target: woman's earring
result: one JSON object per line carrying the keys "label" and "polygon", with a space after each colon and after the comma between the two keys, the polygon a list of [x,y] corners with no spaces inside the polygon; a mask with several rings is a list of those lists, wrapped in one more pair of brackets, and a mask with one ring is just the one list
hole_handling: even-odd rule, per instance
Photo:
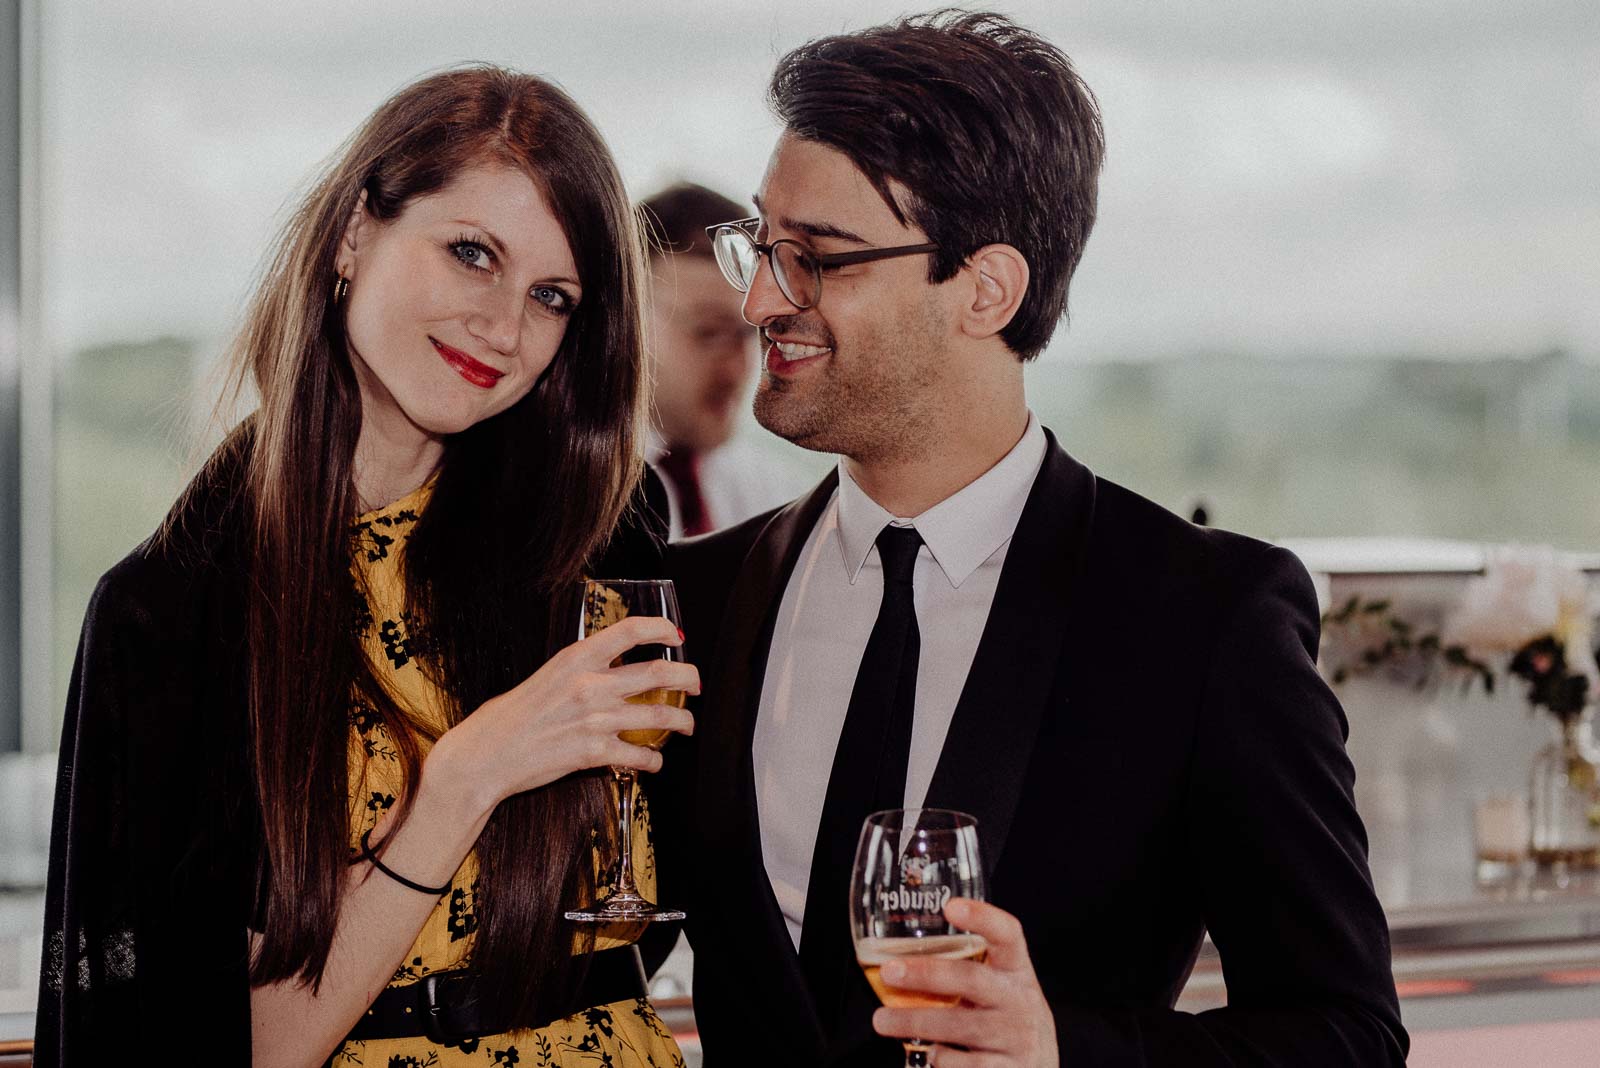
{"label": "woman's earring", "polygon": [[338,306],[348,293],[349,285],[349,280],[344,275],[339,274],[334,282],[332,296],[332,303],[334,307]]}

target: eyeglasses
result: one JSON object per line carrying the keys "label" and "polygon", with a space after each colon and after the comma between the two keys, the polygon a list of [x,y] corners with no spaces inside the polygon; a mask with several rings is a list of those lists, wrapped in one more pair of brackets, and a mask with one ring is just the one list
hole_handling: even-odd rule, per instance
{"label": "eyeglasses", "polygon": [[825,255],[817,254],[795,240],[785,239],[764,243],[754,240],[760,219],[750,218],[707,227],[717,263],[724,277],[739,292],[749,292],[758,272],[762,255],[769,258],[777,284],[784,297],[797,308],[804,310],[816,306],[820,299],[823,269],[938,251],[939,245],[931,243],[868,249],[859,251]]}

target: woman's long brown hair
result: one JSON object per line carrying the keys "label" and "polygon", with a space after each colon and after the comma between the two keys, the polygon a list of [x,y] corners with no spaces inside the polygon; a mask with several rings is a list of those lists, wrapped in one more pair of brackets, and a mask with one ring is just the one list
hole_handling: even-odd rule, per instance
{"label": "woman's long brown hair", "polygon": [[[342,309],[331,304],[336,246],[364,191],[371,215],[386,221],[476,164],[520,168],[543,191],[571,246],[584,293],[550,367],[527,396],[509,409],[448,439],[433,496],[406,547],[407,599],[425,624],[423,668],[448,697],[453,723],[528,676],[559,643],[551,608],[614,531],[639,476],[638,429],[645,404],[639,300],[640,250],[635,221],[614,163],[597,131],[571,98],[541,78],[476,65],[429,76],[388,99],[354,136],[290,220],[241,330],[235,357],[236,384],[252,381],[261,399],[250,430],[247,494],[254,526],[249,618],[252,761],[265,834],[263,940],[250,968],[256,985],[294,977],[319,983],[330,951],[348,859],[348,711],[356,696],[375,711],[396,744],[407,785],[418,782],[423,728],[380,685],[360,646],[350,568],[350,526],[359,506],[351,475],[361,420],[360,396],[343,336]],[[473,961],[498,1009],[528,1023],[550,1010],[573,977],[573,937],[560,912],[593,888],[591,837],[608,809],[603,779],[579,775],[506,800],[494,812],[476,846],[481,869]]]}

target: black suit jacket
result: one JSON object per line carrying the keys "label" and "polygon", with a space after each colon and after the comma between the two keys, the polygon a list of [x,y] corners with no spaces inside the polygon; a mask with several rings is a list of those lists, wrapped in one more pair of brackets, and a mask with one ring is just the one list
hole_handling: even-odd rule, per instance
{"label": "black suit jacket", "polygon": [[[977,815],[993,902],[1021,918],[1039,981],[1055,1013],[1063,1065],[1403,1065],[1407,1045],[1390,972],[1389,934],[1367,870],[1365,834],[1354,806],[1344,714],[1314,668],[1319,618],[1306,572],[1290,553],[1237,535],[1194,527],[1073,461],[1053,439],[1009,547],[994,603],[925,802]],[[774,619],[799,552],[836,486],[832,475],[806,497],[741,525],[672,547],[667,563],[679,586],[690,653],[705,677],[695,737],[671,742],[657,802],[671,831],[659,853],[662,893],[686,904],[695,959],[695,1006],[708,1065],[901,1065],[900,1047],[870,1031],[874,1001],[856,972],[839,980],[855,987],[840,1034],[824,1036],[763,865],[750,749]],[[1207,928],[1222,956],[1229,1007],[1195,1015],[1173,1010]]]}

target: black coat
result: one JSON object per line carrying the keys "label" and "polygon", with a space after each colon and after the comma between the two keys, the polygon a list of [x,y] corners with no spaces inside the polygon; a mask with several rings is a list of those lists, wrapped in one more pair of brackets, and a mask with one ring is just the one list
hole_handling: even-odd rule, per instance
{"label": "black coat", "polygon": [[[1373,1066],[1403,1064],[1408,1041],[1399,1018],[1385,919],[1371,885],[1340,706],[1315,670],[1319,618],[1307,573],[1292,554],[1241,536],[1197,528],[1094,474],[1062,452],[1053,439],[1008,550],[992,609],[925,802],[978,816],[992,902],[1020,917],[1040,983],[1054,1011],[1063,1065],[1190,1065]],[[690,654],[705,676],[694,739],[669,743],[658,813],[685,837],[658,845],[662,894],[686,905],[695,957],[695,1007],[709,1068],[756,1062],[783,1066],[903,1064],[899,1044],[872,1035],[873,996],[854,966],[838,980],[851,988],[840,1034],[824,1036],[763,865],[750,749],[774,619],[798,553],[836,486],[832,475],[807,497],[741,525],[671,547],[668,562],[684,607]],[[1207,929],[1221,953],[1230,1005],[1197,1015],[1173,1010]]]}
{"label": "black coat", "polygon": [[[252,1058],[246,933],[254,917],[264,843],[250,767],[245,665],[247,533],[237,465],[223,465],[214,478],[198,484],[174,512],[171,537],[144,542],[100,580],[86,613],[65,713],[52,833],[35,1056],[38,1068],[104,1064],[109,1046],[134,1059],[248,1066]],[[614,575],[660,575],[666,504],[659,482],[651,475],[599,568]]]}

